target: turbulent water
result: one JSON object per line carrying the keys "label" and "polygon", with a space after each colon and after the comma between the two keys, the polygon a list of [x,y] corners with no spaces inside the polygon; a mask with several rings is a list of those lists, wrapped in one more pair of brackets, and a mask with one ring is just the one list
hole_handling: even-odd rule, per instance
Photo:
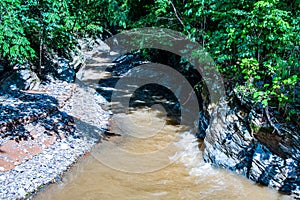
{"label": "turbulent water", "polygon": [[242,177],[227,171],[216,169],[207,164],[202,161],[201,144],[193,135],[189,133],[188,128],[179,126],[169,125],[165,123],[165,114],[161,112],[151,109],[143,109],[126,114],[119,114],[114,117],[112,132],[121,135],[111,137],[107,140],[103,140],[94,150],[90,156],[79,163],[65,176],[61,182],[50,186],[36,196],[35,199],[95,199],[99,200],[116,199],[224,199],[241,199],[245,200],[260,199],[269,200],[280,199],[287,199],[287,197],[281,195],[277,192],[266,187],[260,186]]}

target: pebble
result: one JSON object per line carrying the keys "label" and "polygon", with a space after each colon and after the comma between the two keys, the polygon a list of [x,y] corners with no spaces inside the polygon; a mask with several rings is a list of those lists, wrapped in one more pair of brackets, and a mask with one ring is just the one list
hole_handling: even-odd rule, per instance
{"label": "pebble", "polygon": [[16,166],[20,164],[20,162],[14,162],[13,164]]}
{"label": "pebble", "polygon": [[62,143],[61,145],[61,149],[65,150],[69,148],[69,145],[65,143]]}
{"label": "pebble", "polygon": [[69,154],[65,154],[64,157],[68,159],[70,159],[72,156]]}
{"label": "pebble", "polygon": [[19,188],[18,191],[19,195],[22,197],[26,196],[26,192],[23,188]]}
{"label": "pebble", "polygon": [[19,172],[19,173],[24,171],[24,168],[20,167],[21,166],[17,166],[13,169],[18,172]]}
{"label": "pebble", "polygon": [[48,154],[46,154],[45,157],[46,158],[49,160],[50,160],[54,157],[52,155]]}

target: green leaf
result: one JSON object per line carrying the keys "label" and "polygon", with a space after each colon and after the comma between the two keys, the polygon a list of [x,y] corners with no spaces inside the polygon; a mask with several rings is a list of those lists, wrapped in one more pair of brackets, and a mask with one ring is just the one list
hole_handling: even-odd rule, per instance
{"label": "green leaf", "polygon": [[263,99],[261,103],[262,103],[263,107],[266,107],[268,104],[268,100],[267,99]]}

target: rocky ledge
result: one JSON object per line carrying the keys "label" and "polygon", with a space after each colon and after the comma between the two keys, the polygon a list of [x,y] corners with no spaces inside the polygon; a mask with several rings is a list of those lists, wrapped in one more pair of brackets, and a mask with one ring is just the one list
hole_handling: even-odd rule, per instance
{"label": "rocky ledge", "polygon": [[106,104],[106,100],[92,89],[85,86],[77,80],[73,83],[52,79],[47,84],[41,83],[36,86],[36,77],[32,72],[20,70],[13,73],[17,73],[9,77],[18,78],[21,84],[13,84],[7,79],[1,83],[0,102],[0,183],[0,199],[22,199],[30,196],[40,189],[47,185],[60,179],[63,173],[67,170],[81,157],[91,150],[94,145],[101,141],[103,134],[108,127],[109,112],[102,109],[102,105]]}
{"label": "rocky ledge", "polygon": [[204,157],[205,161],[211,163],[215,166],[231,170],[243,175],[254,181],[276,189],[295,198],[300,198],[300,193],[300,135],[299,131],[296,127],[276,124],[281,133],[279,134],[267,123],[262,123],[267,121],[265,114],[253,109],[248,109],[247,106],[242,104],[241,98],[236,98],[229,100],[224,100],[210,112],[211,122],[206,132],[206,136],[204,139]]}

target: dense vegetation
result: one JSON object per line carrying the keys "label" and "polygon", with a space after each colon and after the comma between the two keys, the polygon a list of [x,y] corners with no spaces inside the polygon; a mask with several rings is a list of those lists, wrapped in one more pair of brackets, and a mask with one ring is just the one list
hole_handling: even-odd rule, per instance
{"label": "dense vegetation", "polygon": [[0,60],[10,66],[16,63],[29,63],[39,73],[46,53],[52,54],[56,53],[62,56],[68,56],[68,52],[76,45],[76,38],[87,35],[111,34],[124,29],[151,26],[168,28],[179,31],[187,35],[193,40],[199,42],[213,57],[220,71],[224,76],[229,87],[254,102],[261,104],[267,110],[271,109],[286,120],[293,120],[298,123],[300,106],[299,76],[300,60],[300,0],[263,0],[259,1],[245,0],[149,0],[129,0],[125,1],[115,0],[87,0],[83,1],[65,0],[0,0]]}

